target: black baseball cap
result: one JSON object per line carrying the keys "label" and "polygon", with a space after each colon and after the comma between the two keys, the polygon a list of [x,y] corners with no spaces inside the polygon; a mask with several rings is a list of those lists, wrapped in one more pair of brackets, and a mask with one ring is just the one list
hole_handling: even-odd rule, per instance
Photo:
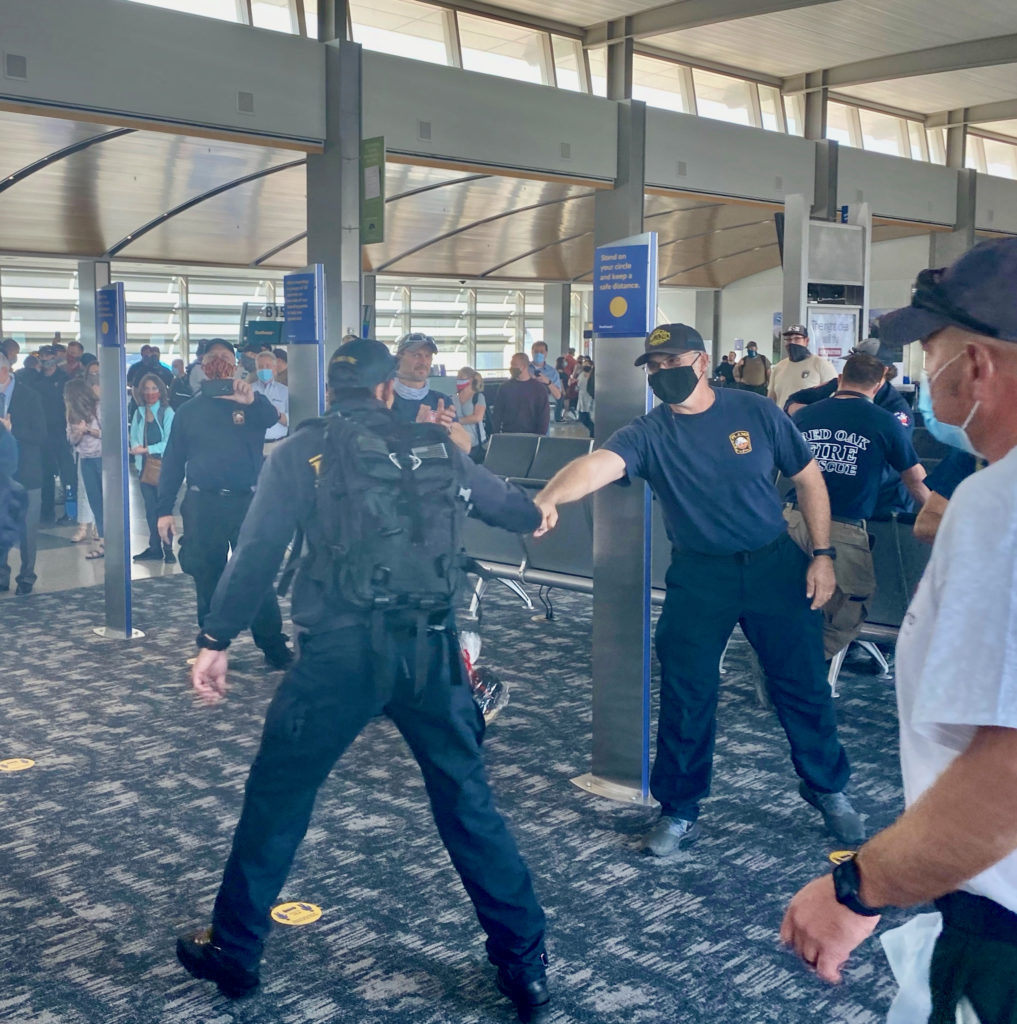
{"label": "black baseball cap", "polygon": [[676,323],[657,326],[647,337],[645,343],[645,351],[635,361],[634,365],[638,367],[646,363],[650,356],[657,353],[680,354],[692,351],[706,351],[702,336],[694,328],[684,324]]}
{"label": "black baseball cap", "polygon": [[800,335],[804,337],[808,337],[808,331],[806,325],[797,324],[793,324],[782,331],[782,336],[786,337],[790,335]]}
{"label": "black baseball cap", "polygon": [[919,273],[910,305],[886,314],[879,319],[879,335],[882,340],[898,345],[924,340],[941,329],[951,326],[1003,341],[1017,342],[1017,238],[987,240],[967,252],[948,268],[923,270]]}
{"label": "black baseball cap", "polygon": [[328,381],[331,387],[359,387],[371,389],[395,377],[399,361],[382,342],[371,339],[355,338],[338,347],[331,358],[328,368]]}

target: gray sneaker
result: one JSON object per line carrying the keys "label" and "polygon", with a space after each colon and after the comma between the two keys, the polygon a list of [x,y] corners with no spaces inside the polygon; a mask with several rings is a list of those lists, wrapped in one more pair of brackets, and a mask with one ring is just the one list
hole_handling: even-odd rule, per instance
{"label": "gray sneaker", "polygon": [[643,838],[643,851],[659,857],[669,856],[685,846],[691,845],[699,838],[700,830],[698,823],[679,818],[662,815],[652,829]]}
{"label": "gray sneaker", "polygon": [[799,785],[799,793],[805,801],[820,810],[826,827],[838,840],[847,844],[858,844],[865,840],[866,832],[860,815],[853,807],[846,795],[842,792],[834,793],[822,793],[814,791],[802,780]]}

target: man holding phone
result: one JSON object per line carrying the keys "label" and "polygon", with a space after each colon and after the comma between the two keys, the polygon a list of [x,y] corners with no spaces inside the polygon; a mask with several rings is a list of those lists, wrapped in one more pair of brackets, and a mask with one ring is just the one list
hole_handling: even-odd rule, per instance
{"label": "man holding phone", "polygon": [[[233,346],[218,338],[210,343],[201,362],[205,378],[198,393],[180,408],[164,454],[157,503],[159,533],[165,544],[170,542],[174,523],[173,512],[180,487],[186,475],[187,491],[181,506],[184,530],[180,551],[181,568],[195,579],[198,626],[202,629],[215,588],[237,541],[240,527],[251,501],[262,463],[265,431],[278,422],[278,412],[264,395],[255,394],[250,384],[235,378],[236,360]],[[274,590],[268,589],[251,623],[251,631],[270,668],[284,668],[293,658],[282,631],[282,620]]]}

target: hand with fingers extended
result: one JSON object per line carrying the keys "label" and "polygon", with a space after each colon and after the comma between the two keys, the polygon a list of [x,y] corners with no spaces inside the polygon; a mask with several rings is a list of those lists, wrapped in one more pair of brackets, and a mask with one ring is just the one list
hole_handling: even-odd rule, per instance
{"label": "hand with fingers extended", "polygon": [[795,894],[786,910],[780,930],[780,941],[791,949],[824,980],[831,983],[839,983],[842,979],[841,970],[853,950],[872,934],[879,920],[878,916],[867,917],[856,913],[837,901],[832,876],[828,874],[810,882]]}
{"label": "hand with fingers extended", "polygon": [[812,600],[811,609],[818,610],[825,606],[833,595],[836,585],[834,566],[833,560],[824,554],[813,558],[808,567],[806,578],[806,597]]}
{"label": "hand with fingers extended", "polygon": [[216,398],[228,401],[232,401],[239,404],[249,405],[253,403],[255,394],[251,385],[245,381],[235,378],[233,379],[233,393],[229,395],[217,395]]}

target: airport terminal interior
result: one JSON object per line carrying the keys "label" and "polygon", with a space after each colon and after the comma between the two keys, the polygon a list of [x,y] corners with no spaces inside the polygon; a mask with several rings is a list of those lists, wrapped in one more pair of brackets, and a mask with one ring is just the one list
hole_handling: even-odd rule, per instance
{"label": "airport terminal interior", "polygon": [[[642,373],[629,367],[655,323],[688,323],[704,338],[711,373],[752,344],[773,363],[785,358],[783,328],[808,324],[812,352],[840,368],[855,343],[878,336],[880,316],[908,303],[919,271],[948,264],[982,240],[1017,236],[1017,6],[1006,0],[369,0],[0,0],[0,335],[18,342],[17,372],[45,346],[80,342],[123,407],[102,409],[106,555],[96,558],[80,477],[73,497],[50,471],[33,585],[18,593],[19,547],[10,550],[11,587],[0,595],[0,901],[5,911],[0,1021],[15,1024],[440,1024],[512,1021],[516,1013],[496,989],[474,912],[434,828],[419,770],[391,721],[373,719],[320,791],[310,829],[278,902],[298,906],[269,936],[258,995],[235,1003],[187,975],[174,956],[175,936],[208,923],[267,707],[279,680],[245,632],[230,650],[230,696],[214,709],[201,706],[189,688],[196,628],[194,583],[175,561],[133,560],[150,539],[138,469],[126,453],[128,394],[122,378],[155,345],[164,368],[193,366],[210,338],[277,350],[276,373],[288,368],[292,424],[322,411],[322,365],[345,336],[433,339],[432,388],[451,398],[460,368],[479,371],[495,406],[513,354],[546,344],[548,365],[572,352],[600,369],[596,394],[553,415],[547,436],[489,446],[491,471],[535,488],[646,409]],[[480,664],[507,685],[509,700],[488,726],[483,748],[493,793],[518,842],[547,915],[553,1024],[878,1024],[898,989],[878,939],[861,945],[835,987],[810,974],[777,940],[788,899],[846,851],[803,800],[759,663],[739,628],[723,656],[714,776],[699,843],[668,858],[646,856],[639,840],[660,813],[647,789],[661,679],[648,639],[659,614],[670,547],[656,506],[630,530],[613,506],[588,499],[545,540],[465,530],[470,572],[459,605],[460,628],[481,638]],[[849,793],[872,835],[902,813],[893,643],[928,555],[905,516],[872,526],[878,595],[860,639],[830,671],[841,739],[854,767]],[[596,255],[623,239],[649,248],[644,330],[625,336],[603,323]],[[322,268],[316,338],[291,336],[286,294],[307,268]],[[893,386],[912,407],[923,354],[917,343],[892,352]],[[619,553],[643,571],[643,600],[626,604],[608,568]],[[123,317],[103,320],[100,290],[122,285]],[[633,747],[605,772],[604,749],[624,734]],[[603,626],[613,613],[637,626],[622,642]],[[944,454],[927,436],[917,452],[930,471]],[[625,722],[605,718],[602,694],[617,696]],[[888,911],[879,931],[904,923],[911,912]],[[300,905],[321,909],[301,924]]]}

